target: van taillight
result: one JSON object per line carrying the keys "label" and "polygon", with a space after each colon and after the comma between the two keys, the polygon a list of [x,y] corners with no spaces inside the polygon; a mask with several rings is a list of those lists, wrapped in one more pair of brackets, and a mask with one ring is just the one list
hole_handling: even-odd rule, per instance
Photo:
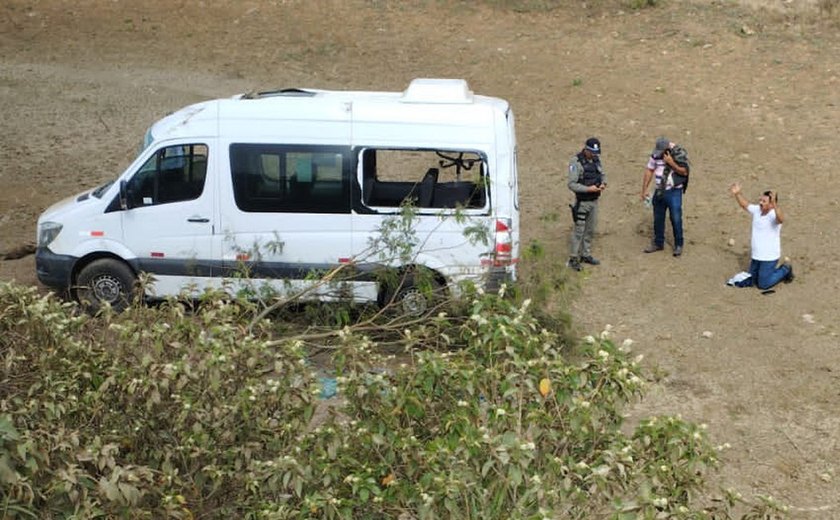
{"label": "van taillight", "polygon": [[511,227],[512,226],[511,219],[497,219],[495,229],[495,242],[493,260],[493,267],[502,267],[510,265],[513,263],[512,253],[513,249]]}

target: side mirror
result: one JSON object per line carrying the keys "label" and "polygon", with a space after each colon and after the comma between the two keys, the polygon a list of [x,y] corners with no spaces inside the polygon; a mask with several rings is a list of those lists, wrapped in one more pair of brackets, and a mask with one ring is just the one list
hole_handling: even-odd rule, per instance
{"label": "side mirror", "polygon": [[119,197],[120,209],[125,210],[130,209],[129,204],[128,196],[127,181],[121,179],[119,186]]}

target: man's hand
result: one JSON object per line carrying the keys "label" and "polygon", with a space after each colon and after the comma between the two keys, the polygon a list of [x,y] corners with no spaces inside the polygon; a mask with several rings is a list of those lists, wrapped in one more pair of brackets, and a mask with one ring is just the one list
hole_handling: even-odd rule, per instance
{"label": "man's hand", "polygon": [[748,210],[748,202],[741,193],[741,188],[740,184],[736,182],[730,186],[730,192],[734,195],[735,199],[739,206],[743,208],[744,210]]}
{"label": "man's hand", "polygon": [[770,207],[775,207],[776,201],[776,196],[775,192],[771,191],[769,193],[769,203]]}

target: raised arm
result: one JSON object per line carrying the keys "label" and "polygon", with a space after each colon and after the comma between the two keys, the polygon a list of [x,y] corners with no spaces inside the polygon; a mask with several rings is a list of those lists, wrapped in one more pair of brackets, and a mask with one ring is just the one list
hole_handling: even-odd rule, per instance
{"label": "raised arm", "polygon": [[666,150],[662,157],[665,163],[674,171],[680,175],[687,176],[689,175],[689,167],[679,164],[673,157],[669,150]]}
{"label": "raised arm", "polygon": [[775,210],[776,222],[781,225],[784,221],[784,216],[781,209],[778,204],[776,193],[774,191],[770,191],[769,200],[770,198],[770,207]]}
{"label": "raised arm", "polygon": [[730,186],[730,191],[734,196],[738,205],[746,211],[749,204],[746,198],[742,195],[741,190],[740,184],[736,182]]}

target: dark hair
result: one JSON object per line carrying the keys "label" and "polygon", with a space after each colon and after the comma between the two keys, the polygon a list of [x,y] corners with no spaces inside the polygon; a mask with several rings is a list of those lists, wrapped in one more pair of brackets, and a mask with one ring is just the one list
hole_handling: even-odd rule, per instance
{"label": "dark hair", "polygon": [[[773,194],[772,190],[768,190],[764,192],[763,191],[763,196],[771,197]],[[778,195],[776,192],[775,197],[775,202],[778,202]]]}

